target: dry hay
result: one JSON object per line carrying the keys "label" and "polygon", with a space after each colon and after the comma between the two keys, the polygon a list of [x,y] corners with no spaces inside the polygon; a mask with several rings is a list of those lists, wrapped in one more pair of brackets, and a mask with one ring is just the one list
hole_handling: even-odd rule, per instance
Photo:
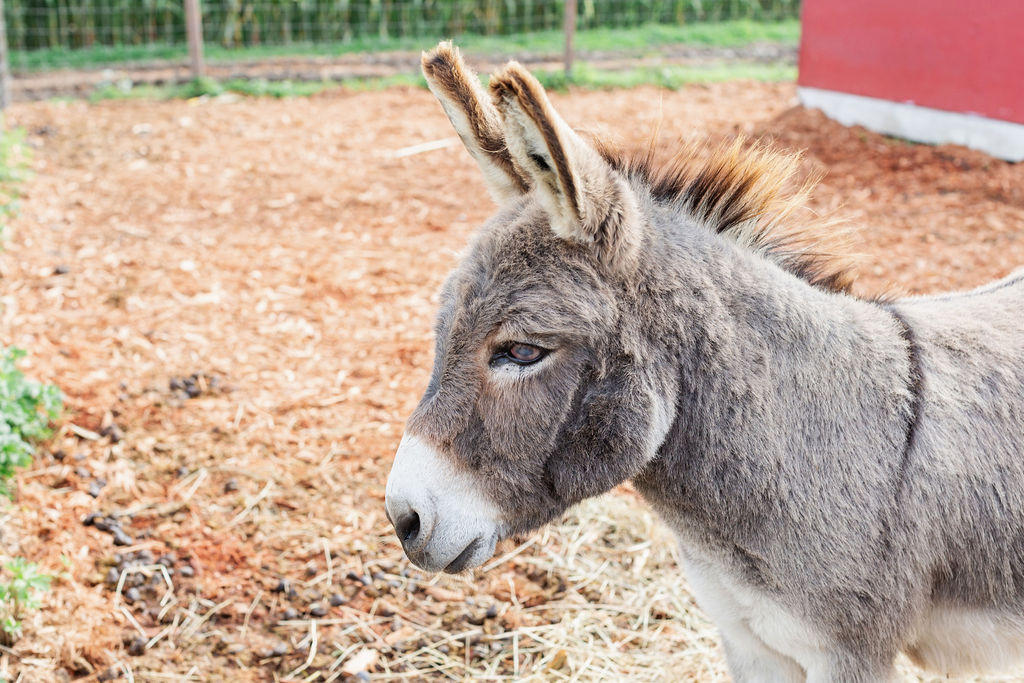
{"label": "dry hay", "polygon": [[[15,106],[7,120],[28,130],[35,170],[0,264],[0,342],[30,349],[28,373],[63,387],[69,408],[65,425],[32,470],[18,477],[18,496],[2,526],[0,553],[22,554],[61,576],[15,647],[0,651],[0,673],[28,682],[116,673],[126,680],[347,680],[362,672],[377,680],[726,680],[711,626],[692,605],[666,533],[628,488],[586,503],[557,524],[500,550],[490,569],[459,577],[428,577],[407,565],[382,511],[384,478],[404,421],[423,388],[429,365],[433,293],[472,229],[492,210],[475,170],[429,93],[402,89],[378,93],[336,93],[290,101],[224,98],[186,102],[48,103]],[[732,83],[681,90],[578,93],[554,98],[569,120],[636,132],[641,143],[660,117],[664,136],[770,132],[783,146],[808,147],[808,172],[831,171],[812,199],[817,209],[835,209],[865,227],[861,247],[868,264],[858,287],[870,291],[891,282],[916,291],[975,285],[1024,263],[1024,170],[957,148],[916,148],[836,126],[791,106],[793,86]],[[81,522],[96,510],[115,517],[130,546],[114,546],[114,535]]]}

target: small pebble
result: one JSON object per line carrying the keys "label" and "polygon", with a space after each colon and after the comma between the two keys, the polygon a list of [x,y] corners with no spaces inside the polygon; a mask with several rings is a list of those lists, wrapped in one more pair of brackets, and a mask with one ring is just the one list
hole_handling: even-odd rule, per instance
{"label": "small pebble", "polygon": [[132,537],[127,534],[119,527],[116,527],[112,529],[114,544],[118,546],[127,546],[133,543]]}
{"label": "small pebble", "polygon": [[189,469],[185,466],[180,466],[176,471],[176,475],[178,478],[182,478],[186,476],[190,473]]}
{"label": "small pebble", "polygon": [[288,646],[284,643],[278,643],[271,651],[269,655],[271,657],[279,657],[285,655],[288,651]]}
{"label": "small pebble", "polygon": [[309,611],[310,615],[318,618],[326,616],[328,612],[327,608],[321,604],[315,603],[309,607]]}
{"label": "small pebble", "polygon": [[168,553],[160,556],[157,560],[157,563],[169,568],[173,566],[177,559],[174,553]]}
{"label": "small pebble", "polygon": [[91,478],[91,472],[87,469],[83,467],[76,467],[74,471],[76,475],[81,478]]}
{"label": "small pebble", "polygon": [[104,682],[114,680],[122,677],[123,673],[119,669],[110,668],[99,674],[96,681]]}
{"label": "small pebble", "polygon": [[239,488],[239,484],[236,478],[230,478],[225,482],[224,487],[224,492],[228,493],[237,491]]}
{"label": "small pebble", "polygon": [[134,603],[140,599],[141,595],[138,589],[134,587],[131,587],[124,592],[124,596],[126,600],[130,603]]}
{"label": "small pebble", "polygon": [[386,574],[378,571],[372,575],[372,579],[378,581],[384,581],[388,578]]}
{"label": "small pebble", "polygon": [[105,582],[108,584],[115,585],[119,580],[120,576],[120,572],[115,568],[111,567],[107,572],[105,578]]}
{"label": "small pebble", "polygon": [[177,574],[185,578],[190,578],[194,576],[194,568],[190,565],[185,565],[177,569]]}
{"label": "small pebble", "polygon": [[283,610],[281,618],[284,620],[293,620],[298,618],[298,613],[296,609],[289,606]]}
{"label": "small pebble", "polygon": [[96,520],[102,518],[101,514],[97,512],[92,512],[83,517],[82,524],[85,526],[93,526]]}
{"label": "small pebble", "polygon": [[66,453],[62,449],[58,449],[51,454],[53,458],[58,461],[63,461],[66,457]]}
{"label": "small pebble", "polygon": [[281,578],[271,592],[282,593],[289,593],[292,589],[290,582],[287,579]]}
{"label": "small pebble", "polygon": [[335,607],[343,605],[347,602],[346,598],[342,595],[338,593],[333,593],[329,598],[329,604]]}
{"label": "small pebble", "polygon": [[94,498],[97,498],[106,484],[106,480],[102,479],[98,479],[92,481],[89,486],[87,491],[90,496]]}
{"label": "small pebble", "polygon": [[369,681],[372,679],[367,671],[361,671],[356,674],[356,679],[362,681]]}
{"label": "small pebble", "polygon": [[66,265],[62,265],[55,266],[53,273],[55,275],[64,275],[70,273],[70,268]]}
{"label": "small pebble", "polygon": [[498,615],[498,609],[496,605],[492,605],[486,610],[485,617],[489,619],[495,619]]}
{"label": "small pebble", "polygon": [[316,576],[318,570],[314,563],[308,563],[305,569],[306,576],[311,578]]}
{"label": "small pebble", "polygon": [[109,439],[111,443],[117,443],[123,440],[124,434],[122,430],[115,424],[111,424],[105,431],[105,434]]}

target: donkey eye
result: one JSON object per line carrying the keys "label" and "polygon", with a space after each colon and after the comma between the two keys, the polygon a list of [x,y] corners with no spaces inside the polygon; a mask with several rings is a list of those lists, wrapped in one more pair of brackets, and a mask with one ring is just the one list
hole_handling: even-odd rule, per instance
{"label": "donkey eye", "polygon": [[535,346],[518,343],[512,345],[507,352],[510,358],[517,362],[526,364],[535,362],[543,356],[543,350]]}
{"label": "donkey eye", "polygon": [[513,343],[502,348],[493,355],[491,359],[491,365],[496,367],[510,362],[519,365],[529,365],[535,363],[543,358],[548,352],[548,350],[534,345],[522,343]]}

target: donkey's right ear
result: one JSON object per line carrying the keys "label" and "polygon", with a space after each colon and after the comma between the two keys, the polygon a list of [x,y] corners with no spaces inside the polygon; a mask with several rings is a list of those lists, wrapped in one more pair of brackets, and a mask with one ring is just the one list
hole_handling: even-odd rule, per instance
{"label": "donkey's right ear", "polygon": [[457,48],[448,41],[442,41],[432,52],[422,54],[422,70],[430,89],[439,100],[462,141],[481,169],[490,194],[498,202],[524,194],[528,188],[526,177],[516,166],[506,147],[504,129],[499,112],[484,91],[477,77],[464,62]]}

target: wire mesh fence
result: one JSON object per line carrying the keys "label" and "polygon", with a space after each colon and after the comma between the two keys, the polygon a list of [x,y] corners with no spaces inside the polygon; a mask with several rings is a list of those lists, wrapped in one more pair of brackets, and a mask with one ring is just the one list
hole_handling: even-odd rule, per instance
{"label": "wire mesh fence", "polygon": [[[202,4],[202,41],[215,57],[250,48],[368,50],[418,46],[424,40],[468,35],[499,36],[559,30],[564,18],[566,0],[205,0]],[[187,44],[186,17],[183,0],[4,0],[4,6],[11,68],[18,72],[74,66],[89,66],[184,58]],[[577,4],[577,30],[746,19],[766,21],[798,17],[801,0],[578,0]]]}

